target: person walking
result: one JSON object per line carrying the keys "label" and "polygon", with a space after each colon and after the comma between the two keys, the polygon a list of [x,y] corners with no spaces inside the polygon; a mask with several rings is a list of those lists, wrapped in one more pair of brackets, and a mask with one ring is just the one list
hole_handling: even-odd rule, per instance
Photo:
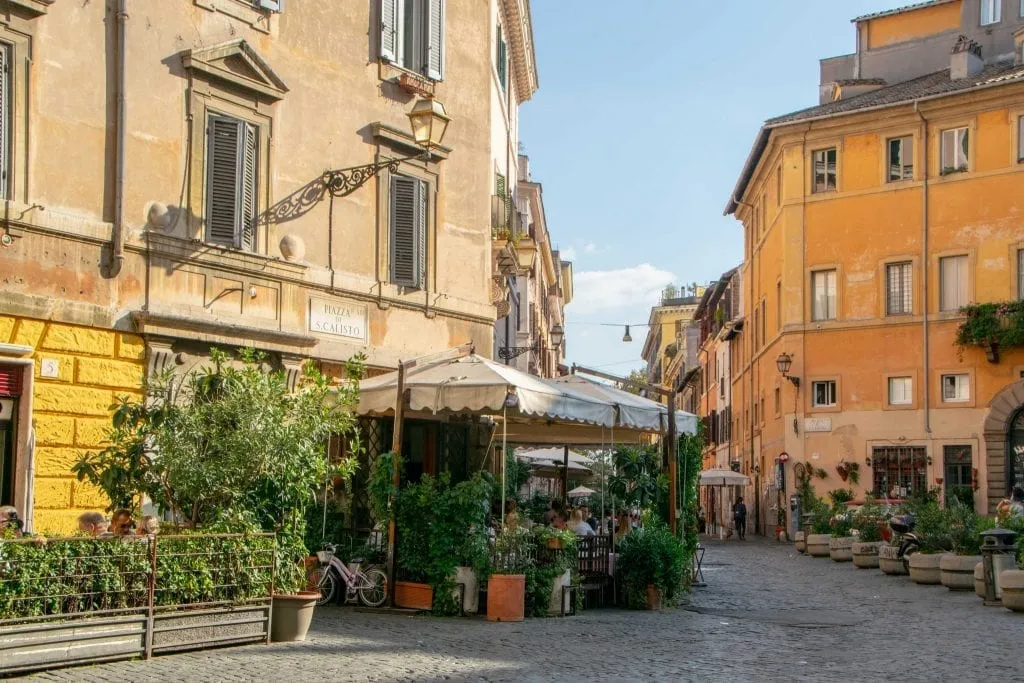
{"label": "person walking", "polygon": [[739,497],[732,508],[735,528],[739,538],[739,540],[745,540],[745,528],[747,512],[743,497]]}

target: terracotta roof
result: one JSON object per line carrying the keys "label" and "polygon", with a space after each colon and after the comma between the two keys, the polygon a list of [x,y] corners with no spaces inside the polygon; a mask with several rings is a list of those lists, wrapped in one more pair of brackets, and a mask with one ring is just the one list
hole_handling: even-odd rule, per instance
{"label": "terracotta roof", "polygon": [[936,98],[1009,83],[1024,83],[1024,65],[1016,65],[1012,62],[1001,62],[986,66],[977,76],[954,80],[950,79],[948,68],[913,79],[852,97],[807,108],[767,120],[760,130],[725,210],[727,216],[735,211],[761,155],[766,147],[772,128],[802,121],[819,119],[906,104],[916,101]]}
{"label": "terracotta roof", "polygon": [[854,86],[859,85],[887,85],[886,80],[881,78],[865,78],[859,79],[855,78],[853,79],[838,79],[834,81],[835,84],[843,86],[852,85]]}
{"label": "terracotta roof", "polygon": [[916,10],[932,6],[947,4],[957,0],[928,0],[899,8],[867,14],[853,19],[852,22],[858,22],[886,16],[894,15]]}
{"label": "terracotta roof", "polygon": [[1014,65],[1011,61],[986,66],[978,76],[955,80],[950,79],[949,68],[900,83],[848,98],[810,107],[766,120],[765,125],[771,126],[824,116],[846,113],[852,113],[862,109],[900,104],[923,98],[965,91],[1002,81],[1024,79],[1024,66]]}

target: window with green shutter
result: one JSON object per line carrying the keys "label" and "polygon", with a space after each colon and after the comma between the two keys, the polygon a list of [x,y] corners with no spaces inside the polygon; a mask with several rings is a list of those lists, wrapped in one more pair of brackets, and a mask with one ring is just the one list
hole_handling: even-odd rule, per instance
{"label": "window with green shutter", "polygon": [[212,113],[207,120],[207,167],[206,242],[248,250],[256,248],[256,222],[258,210],[258,127],[236,118]]}
{"label": "window with green shutter", "polygon": [[501,24],[496,26],[496,67],[500,83],[503,91],[507,88],[508,74],[507,44],[504,39]]}
{"label": "window with green shutter", "polygon": [[426,182],[415,178],[399,175],[392,175],[390,183],[390,281],[396,285],[413,288],[423,288],[425,284],[426,262],[426,229],[428,220],[427,205],[428,186]]}

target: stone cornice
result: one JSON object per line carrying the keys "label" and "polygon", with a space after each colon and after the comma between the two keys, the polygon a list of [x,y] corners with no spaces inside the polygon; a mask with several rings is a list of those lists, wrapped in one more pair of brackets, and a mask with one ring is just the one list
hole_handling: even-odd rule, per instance
{"label": "stone cornice", "polygon": [[501,0],[505,31],[511,56],[516,88],[516,94],[519,105],[529,100],[539,87],[533,39],[531,14],[529,0]]}

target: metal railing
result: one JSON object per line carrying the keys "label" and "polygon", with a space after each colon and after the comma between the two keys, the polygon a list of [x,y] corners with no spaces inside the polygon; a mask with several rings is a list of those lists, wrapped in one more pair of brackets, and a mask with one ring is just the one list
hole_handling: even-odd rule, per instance
{"label": "metal railing", "polygon": [[0,541],[0,674],[95,661],[137,657],[224,644],[269,641],[270,611],[275,575],[275,543],[274,534],[195,534],[145,537],[7,539]]}

